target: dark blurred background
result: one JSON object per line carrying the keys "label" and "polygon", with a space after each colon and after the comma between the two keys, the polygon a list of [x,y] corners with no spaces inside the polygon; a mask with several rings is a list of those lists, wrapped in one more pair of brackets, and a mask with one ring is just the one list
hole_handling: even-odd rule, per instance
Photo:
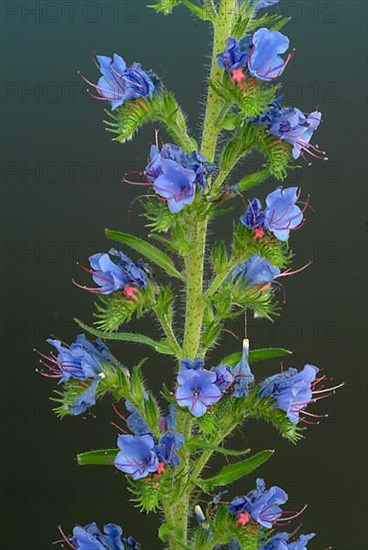
{"label": "dark blurred background", "polygon": [[[105,226],[142,235],[146,234],[138,202],[128,219],[127,208],[141,190],[121,183],[123,173],[144,167],[155,127],[147,126],[125,147],[112,142],[103,125],[103,104],[88,99],[77,69],[96,82],[98,72],[93,63],[94,54],[121,53],[129,63],[138,61],[161,76],[187,112],[195,132],[199,133],[210,44],[209,28],[180,7],[166,19],[147,8],[145,0],[63,1],[36,1],[2,2],[2,129],[6,139],[2,145],[2,250],[4,318],[1,324],[2,376],[1,418],[3,443],[1,548],[8,550],[46,550],[58,539],[57,524],[69,533],[75,524],[118,522],[151,550],[163,547],[155,536],[158,523],[154,516],[143,517],[129,503],[124,477],[112,468],[78,468],[75,458],[78,451],[115,446],[117,431],[110,423],[114,418],[108,401],[86,416],[57,421],[51,411],[50,395],[54,384],[36,375],[34,347],[46,352],[45,339],[53,333],[70,342],[78,332],[72,320],[76,316],[91,324],[94,299],[73,286],[70,278],[83,278],[75,262],[110,246],[103,236]],[[366,129],[365,125],[366,69],[365,49],[366,9],[365,1],[281,1],[279,11],[294,18],[285,30],[298,52],[282,78],[288,103],[308,112],[319,106],[325,118],[315,141],[328,150],[329,162],[317,162],[294,172],[286,183],[302,185],[304,196],[312,194],[306,225],[292,236],[296,267],[313,258],[315,264],[300,275],[284,280],[286,303],[276,323],[250,322],[251,346],[284,346],[293,350],[293,357],[285,361],[285,367],[315,363],[338,381],[344,380],[347,386],[320,408],[331,416],[319,426],[309,428],[306,439],[295,448],[279,438],[274,429],[262,424],[251,424],[230,443],[236,447],[277,448],[274,458],[258,472],[270,483],[276,483],[289,491],[292,510],[310,504],[302,518],[304,532],[317,532],[310,549],[363,550],[368,547],[365,536],[366,506],[366,446],[365,269]],[[158,394],[161,380],[172,381],[170,360],[133,346],[118,344],[110,347],[128,366],[149,355],[145,374]],[[241,344],[229,333],[213,354],[213,364]],[[231,215],[214,224],[211,239],[231,237]],[[277,371],[280,362],[272,361],[254,365],[255,375],[262,376]],[[254,483],[254,475],[231,490],[245,493]],[[143,333],[157,330],[148,319],[138,323]],[[254,169],[253,160],[235,173],[235,179]],[[262,197],[276,185],[270,180],[257,194]],[[240,340],[243,332],[240,322],[230,328]],[[238,204],[233,215],[238,216],[243,208]],[[183,318],[183,307],[178,307],[178,319]]]}

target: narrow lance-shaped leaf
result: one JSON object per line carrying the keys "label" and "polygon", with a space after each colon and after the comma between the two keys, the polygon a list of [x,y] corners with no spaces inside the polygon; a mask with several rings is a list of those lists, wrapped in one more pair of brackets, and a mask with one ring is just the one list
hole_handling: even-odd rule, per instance
{"label": "narrow lance-shaped leaf", "polygon": [[116,456],[119,451],[118,447],[111,449],[104,449],[92,451],[88,451],[77,455],[77,461],[79,465],[100,465],[109,466],[113,465]]}
{"label": "narrow lance-shaped leaf", "polygon": [[151,244],[133,235],[113,230],[105,229],[106,236],[112,240],[125,244],[144,256],[163,269],[168,274],[173,277],[183,280],[183,276],[176,269],[172,259],[169,256],[159,249]]}
{"label": "narrow lance-shaped leaf", "polygon": [[159,353],[173,356],[174,352],[166,341],[158,342],[145,335],[137,333],[119,332],[106,332],[96,329],[87,325],[78,319],[74,319],[77,324],[82,328],[91,334],[97,337],[107,340],[117,340],[146,345],[153,348]]}
{"label": "narrow lance-shaped leaf", "polygon": [[204,480],[201,479],[196,482],[203,490],[208,491],[215,487],[228,485],[249,474],[259,467],[271,457],[274,452],[273,450],[264,450],[257,454],[240,462],[226,466],[215,476]]}
{"label": "narrow lance-shaped leaf", "polygon": [[201,438],[197,436],[193,436],[186,444],[186,446],[191,452],[204,449],[213,450],[218,453],[230,456],[241,456],[249,453],[251,449],[239,450],[241,451],[231,449],[227,449],[218,445],[214,445],[209,443],[205,441]]}

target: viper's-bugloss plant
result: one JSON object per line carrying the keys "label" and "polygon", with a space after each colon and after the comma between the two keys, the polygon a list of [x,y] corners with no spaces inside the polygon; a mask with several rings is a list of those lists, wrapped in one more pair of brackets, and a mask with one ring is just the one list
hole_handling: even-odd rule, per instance
{"label": "viper's-bugloss plant", "polygon": [[[58,417],[82,415],[97,409],[100,399],[111,400],[119,434],[108,449],[82,450],[76,459],[81,466],[104,465],[119,474],[129,489],[132,504],[144,513],[157,513],[161,521],[157,540],[148,547],[194,550],[303,550],[315,535],[289,534],[282,529],[301,514],[304,508],[292,512],[282,508],[289,496],[279,487],[248,478],[275,454],[273,449],[233,449],[226,439],[235,431],[243,432],[251,422],[270,423],[290,444],[297,444],[309,426],[317,424],[327,415],[313,410],[313,404],[331,396],[338,387],[314,365],[277,367],[278,358],[288,363],[291,351],[280,347],[256,349],[246,332],[249,317],[274,322],[286,295],[284,277],[298,274],[311,265],[293,265],[294,257],[288,237],[304,225],[310,194],[287,184],[288,173],[300,162],[327,160],[324,151],[310,142],[322,119],[319,110],[306,115],[297,107],[285,105],[280,78],[294,55],[287,36],[280,31],[289,20],[269,11],[279,0],[158,0],[149,7],[166,16],[180,5],[212,26],[214,43],[201,137],[194,136],[181,106],[154,71],[134,62],[130,67],[119,54],[96,56],[100,77],[85,78],[92,96],[106,104],[105,126],[119,145],[131,139],[144,124],[151,123],[154,138],[140,156],[148,161],[136,172],[121,175],[126,185],[144,186],[144,194],[137,193],[147,233],[146,240],[113,228],[105,231],[112,244],[90,258],[73,282],[82,290],[97,295],[92,321],[75,320],[84,331],[72,344],[49,338],[52,351],[41,350],[39,373],[57,382],[52,398]],[[61,532],[63,545],[80,550],[116,550],[141,548],[139,542],[117,525],[91,523]],[[145,346],[172,361],[173,373],[170,387],[164,384],[159,395],[154,396],[144,378],[150,361],[128,366],[111,353],[106,344],[111,340]],[[218,363],[213,362],[211,350],[221,349],[224,334],[232,334],[227,323],[236,317],[244,327],[244,341]],[[208,237],[208,228],[221,216],[233,238],[214,241]],[[261,158],[259,169],[240,177],[238,169],[255,153]],[[154,337],[128,327],[133,319],[135,328],[145,315],[153,321]],[[267,180],[277,184],[262,203],[252,188]],[[264,379],[256,363],[267,359],[275,362],[275,374]],[[227,460],[225,465],[209,473],[208,466],[214,454]],[[235,219],[230,217],[236,200],[242,204],[243,214]],[[238,496],[231,499],[226,488],[237,481]],[[164,143],[158,128],[162,127],[167,138]]]}

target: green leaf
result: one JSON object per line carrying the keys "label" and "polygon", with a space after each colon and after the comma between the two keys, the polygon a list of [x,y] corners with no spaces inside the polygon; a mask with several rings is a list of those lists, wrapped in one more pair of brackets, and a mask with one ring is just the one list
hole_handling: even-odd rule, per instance
{"label": "green leaf", "polygon": [[[264,348],[262,349],[251,350],[249,353],[249,363],[268,359],[284,357],[293,353],[291,351],[283,348]],[[229,355],[224,358],[220,363],[233,367],[240,361],[242,353],[240,352],[236,352]]]}
{"label": "green leaf", "polygon": [[77,455],[77,461],[79,465],[100,465],[109,466],[113,465],[116,456],[119,451],[118,447],[113,449],[104,449],[92,451],[88,451]]}
{"label": "green leaf", "polygon": [[249,453],[250,449],[241,450],[241,451],[229,449],[224,448],[218,445],[213,445],[209,443],[200,437],[198,436],[194,436],[187,442],[186,447],[192,452],[198,450],[204,449],[213,450],[218,453],[229,456],[241,456]]}
{"label": "green leaf", "polygon": [[203,490],[208,491],[215,487],[228,485],[249,474],[259,467],[271,457],[274,452],[273,450],[265,450],[243,461],[225,466],[216,476],[203,480],[197,480],[197,483]]}
{"label": "green leaf", "polygon": [[91,334],[97,337],[107,340],[117,340],[146,345],[153,348],[156,351],[160,353],[170,355],[174,354],[173,350],[167,345],[166,341],[162,341],[158,342],[145,335],[137,333],[119,332],[114,333],[112,332],[110,333],[95,329],[87,325],[78,319],[75,318],[74,321],[82,328]]}
{"label": "green leaf", "polygon": [[163,269],[168,274],[179,279],[183,280],[183,276],[177,270],[171,258],[161,250],[147,242],[133,235],[113,230],[106,229],[105,232],[107,237],[115,241],[120,242],[132,248],[140,254],[141,254]]}
{"label": "green leaf", "polygon": [[179,4],[179,0],[157,0],[156,4],[147,5],[149,6],[147,7],[154,9],[156,12],[161,13],[165,15],[171,14],[173,9]]}

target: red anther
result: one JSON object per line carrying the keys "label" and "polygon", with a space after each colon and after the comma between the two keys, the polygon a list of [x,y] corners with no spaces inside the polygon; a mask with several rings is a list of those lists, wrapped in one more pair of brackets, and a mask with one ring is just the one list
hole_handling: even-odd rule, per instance
{"label": "red anther", "polygon": [[236,69],[234,70],[233,70],[231,74],[232,74],[231,79],[234,83],[240,83],[245,80],[245,76],[243,70],[241,69]]}
{"label": "red anther", "polygon": [[157,470],[157,475],[158,473],[160,475],[164,473],[165,469],[165,464],[163,462],[159,462]]}
{"label": "red anther", "polygon": [[126,286],[123,292],[128,298],[134,301],[138,301],[138,299],[137,292],[139,295],[139,290],[135,287],[129,285],[127,286]]}
{"label": "red anther", "polygon": [[248,513],[247,512],[243,512],[243,513],[238,514],[236,524],[240,526],[244,526],[250,521],[250,517]]}
{"label": "red anther", "polygon": [[261,228],[255,228],[253,232],[253,239],[255,240],[262,239],[264,237],[265,233],[265,231]]}

